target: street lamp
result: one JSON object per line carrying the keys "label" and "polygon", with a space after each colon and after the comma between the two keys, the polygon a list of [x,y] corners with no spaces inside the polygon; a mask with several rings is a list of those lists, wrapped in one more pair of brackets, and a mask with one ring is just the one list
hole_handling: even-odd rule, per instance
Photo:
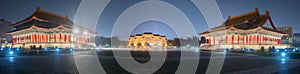
{"label": "street lamp", "polygon": [[281,55],[281,57],[286,57],[286,53],[284,52],[282,52]]}
{"label": "street lamp", "polygon": [[9,54],[12,55],[15,53],[12,51],[10,51]]}
{"label": "street lamp", "polygon": [[59,48],[56,48],[56,51],[59,51]]}

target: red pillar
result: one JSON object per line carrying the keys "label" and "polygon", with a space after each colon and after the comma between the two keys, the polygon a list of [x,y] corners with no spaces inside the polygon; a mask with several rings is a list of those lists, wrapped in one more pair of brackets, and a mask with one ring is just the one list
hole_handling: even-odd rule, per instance
{"label": "red pillar", "polygon": [[69,42],[73,42],[70,40],[73,38],[70,34],[69,36]]}
{"label": "red pillar", "polygon": [[31,42],[34,42],[34,34],[31,34],[31,38],[32,38]]}
{"label": "red pillar", "polygon": [[45,41],[47,44],[48,40],[48,36],[49,35],[45,34]]}
{"label": "red pillar", "polygon": [[41,40],[43,39],[42,34],[40,34],[40,42],[44,42]]}
{"label": "red pillar", "polygon": [[250,35],[249,38],[249,44],[252,43],[252,35]]}
{"label": "red pillar", "polygon": [[19,41],[19,38],[17,36],[16,38],[16,43],[20,42]]}
{"label": "red pillar", "polygon": [[48,35],[44,34],[44,42],[47,42],[47,36]]}
{"label": "red pillar", "polygon": [[35,34],[33,35],[34,39],[34,42],[37,42],[37,35]]}
{"label": "red pillar", "polygon": [[35,42],[35,34],[32,35],[33,40],[31,41]]}
{"label": "red pillar", "polygon": [[257,37],[258,36],[254,35],[254,42],[256,45],[257,41]]}
{"label": "red pillar", "polygon": [[38,42],[41,42],[41,34],[38,34]]}
{"label": "red pillar", "polygon": [[263,36],[259,35],[259,43],[262,43],[262,37]]}
{"label": "red pillar", "polygon": [[234,41],[234,35],[232,35],[231,42],[233,45]]}
{"label": "red pillar", "polygon": [[39,42],[39,34],[36,34],[36,42]]}
{"label": "red pillar", "polygon": [[207,44],[211,45],[209,43],[209,39],[207,39]]}
{"label": "red pillar", "polygon": [[35,34],[35,42],[39,42],[37,41],[38,39],[38,34]]}
{"label": "red pillar", "polygon": [[34,42],[34,34],[31,34],[31,39],[32,37],[31,42]]}
{"label": "red pillar", "polygon": [[68,34],[67,36],[67,40],[65,41],[70,42],[69,40],[70,38]]}
{"label": "red pillar", "polygon": [[247,36],[244,36],[244,44],[248,43],[247,42]]}
{"label": "red pillar", "polygon": [[243,36],[243,44],[245,44],[245,36]]}
{"label": "red pillar", "polygon": [[238,43],[239,45],[240,38],[239,34],[238,37]]}
{"label": "red pillar", "polygon": [[279,44],[281,44],[281,37],[279,40]]}
{"label": "red pillar", "polygon": [[43,36],[43,42],[46,42],[46,37],[44,33]]}
{"label": "red pillar", "polygon": [[44,42],[44,36],[45,35],[41,34],[41,39],[40,37],[41,42]]}
{"label": "red pillar", "polygon": [[259,36],[257,34],[256,36],[256,44],[258,44],[259,40]]}
{"label": "red pillar", "polygon": [[31,34],[27,37],[29,37],[29,41],[27,42],[32,42],[32,34]]}
{"label": "red pillar", "polygon": [[28,40],[29,36],[28,35],[24,36],[27,38],[25,38],[26,42],[29,42],[29,38]]}
{"label": "red pillar", "polygon": [[264,43],[264,38],[265,40],[264,36],[262,36],[261,43]]}
{"label": "red pillar", "polygon": [[18,35],[17,43],[20,43],[20,37]]}
{"label": "red pillar", "polygon": [[56,35],[54,33],[54,42],[56,42]]}
{"label": "red pillar", "polygon": [[50,40],[49,35],[45,35],[47,36],[47,41],[45,42],[49,42],[49,38]]}
{"label": "red pillar", "polygon": [[246,43],[248,43],[248,36],[246,36]]}
{"label": "red pillar", "polygon": [[276,40],[276,44],[279,44],[279,40],[277,38]]}
{"label": "red pillar", "polygon": [[252,38],[252,43],[255,43],[255,35],[253,35]]}
{"label": "red pillar", "polygon": [[59,34],[59,39],[61,43],[62,41],[62,36],[63,35]]}
{"label": "red pillar", "polygon": [[209,39],[206,39],[206,43],[209,44]]}
{"label": "red pillar", "polygon": [[210,38],[209,40],[209,44],[211,45],[212,44],[212,40]]}
{"label": "red pillar", "polygon": [[272,36],[272,43],[274,43],[274,38]]}
{"label": "red pillar", "polygon": [[41,42],[41,36],[42,35],[38,34],[38,42]]}
{"label": "red pillar", "polygon": [[66,33],[64,36],[64,42],[68,42],[66,40],[67,35],[66,37]]}
{"label": "red pillar", "polygon": [[225,42],[228,43],[228,36],[224,37],[226,38]]}

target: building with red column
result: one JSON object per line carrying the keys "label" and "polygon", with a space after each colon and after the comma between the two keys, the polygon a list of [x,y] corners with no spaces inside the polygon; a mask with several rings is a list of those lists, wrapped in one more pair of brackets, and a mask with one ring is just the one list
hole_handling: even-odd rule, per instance
{"label": "building with red column", "polygon": [[198,34],[206,38],[206,43],[201,45],[202,48],[214,50],[215,49],[233,48],[236,49],[248,48],[255,49],[261,49],[262,47],[266,49],[270,47],[282,48],[289,47],[289,45],[281,44],[281,39],[282,37],[288,35],[277,30],[274,24],[271,19],[270,14],[267,10],[264,14],[260,14],[258,9],[256,7],[255,11],[250,12],[236,16],[232,17],[228,16],[228,18],[222,25],[212,28],[208,31]]}
{"label": "building with red column", "polygon": [[[42,10],[38,7],[34,13],[30,16],[29,17],[18,22],[9,26],[13,27],[13,31],[7,33],[12,35],[12,43],[13,41],[12,47],[20,47],[24,48],[37,47],[49,47],[70,48],[82,48],[85,46],[94,46],[92,39],[96,34],[92,32],[88,31],[86,33],[88,34],[78,34],[73,33],[73,22],[66,16],[62,16],[52,13]],[[82,28],[78,28],[75,30],[83,30]]]}

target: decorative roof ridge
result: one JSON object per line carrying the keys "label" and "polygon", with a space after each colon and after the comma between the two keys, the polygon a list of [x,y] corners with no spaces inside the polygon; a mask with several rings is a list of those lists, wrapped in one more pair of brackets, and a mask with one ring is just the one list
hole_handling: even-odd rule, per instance
{"label": "decorative roof ridge", "polygon": [[248,15],[257,14],[259,15],[259,9],[257,8],[255,8],[255,11],[247,12],[248,13],[238,15],[233,17],[229,16],[228,15],[227,21],[234,20],[232,19],[237,19]]}
{"label": "decorative roof ridge", "polygon": [[7,32],[7,34],[9,34],[13,32],[16,32],[29,29],[33,28],[37,28],[46,29],[48,28],[37,27],[39,26],[33,25],[27,28],[21,29],[23,30],[18,30]]}
{"label": "decorative roof ridge", "polygon": [[47,14],[58,17],[65,19],[70,20],[67,16],[68,15],[63,16],[56,14],[46,11],[42,10],[38,7],[36,11],[34,12],[33,16],[35,16],[39,13],[43,13]]}
{"label": "decorative roof ridge", "polygon": [[283,34],[287,34],[277,30],[274,30],[262,27],[257,27],[263,29],[264,30],[268,30],[274,32],[280,33]]}
{"label": "decorative roof ridge", "polygon": [[60,25],[55,28],[62,28],[60,27],[65,28],[61,23]]}
{"label": "decorative roof ridge", "polygon": [[33,19],[35,19],[41,21],[48,22],[48,21],[38,18],[34,16],[30,17]]}
{"label": "decorative roof ridge", "polygon": [[30,28],[38,27],[36,25],[32,25]]}
{"label": "decorative roof ridge", "polygon": [[145,32],[142,34],[154,34],[151,32]]}
{"label": "decorative roof ridge", "polygon": [[137,34],[134,36],[142,36],[142,34]]}
{"label": "decorative roof ridge", "polygon": [[42,10],[41,9],[39,6],[36,8],[36,11],[28,17],[27,18],[15,23],[16,24],[12,24],[8,26],[14,26],[25,23],[26,22],[30,21],[34,18],[37,20],[41,20],[39,21],[44,20],[39,18],[36,16],[40,13],[42,13],[50,15],[64,19],[65,19],[72,22],[67,16],[68,15],[63,16],[46,11]]}
{"label": "decorative roof ridge", "polygon": [[21,21],[14,24],[8,25],[10,26],[14,26],[25,23],[25,22],[29,22],[29,21],[33,20],[33,16],[31,16]]}

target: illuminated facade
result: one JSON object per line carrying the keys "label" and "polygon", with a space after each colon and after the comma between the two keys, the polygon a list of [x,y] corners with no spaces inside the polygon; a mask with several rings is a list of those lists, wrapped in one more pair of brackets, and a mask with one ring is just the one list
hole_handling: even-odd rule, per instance
{"label": "illuminated facade", "polygon": [[265,12],[265,14],[259,14],[259,11],[256,7],[255,11],[253,11],[248,13],[233,17],[228,16],[228,19],[220,26],[218,26],[214,28],[212,28],[208,31],[198,34],[206,38],[206,43],[201,45],[202,48],[210,49],[211,50],[227,48],[241,49],[242,48],[260,49],[262,48],[267,49],[270,47],[282,48],[289,47],[288,45],[282,44],[281,43],[281,39],[282,37],[288,35],[279,31],[278,31],[272,21],[268,11]]}
{"label": "illuminated facade", "polygon": [[83,48],[89,46],[94,46],[93,42],[92,41],[93,38],[96,34],[92,32],[85,32],[88,34],[77,34],[73,33],[73,22],[66,16],[62,16],[48,12],[42,10],[38,7],[34,13],[29,17],[21,21],[11,25],[9,26],[13,27],[13,31],[7,33],[12,35],[12,40],[13,44],[12,47],[19,47],[26,48],[37,47],[35,48],[42,47],[50,47],[69,48]]}
{"label": "illuminated facade", "polygon": [[148,33],[145,33],[141,34],[131,35],[128,42],[130,43],[128,43],[129,45],[127,46],[131,47],[138,48],[163,48],[167,46],[167,40],[165,36],[157,35],[159,34]]}

